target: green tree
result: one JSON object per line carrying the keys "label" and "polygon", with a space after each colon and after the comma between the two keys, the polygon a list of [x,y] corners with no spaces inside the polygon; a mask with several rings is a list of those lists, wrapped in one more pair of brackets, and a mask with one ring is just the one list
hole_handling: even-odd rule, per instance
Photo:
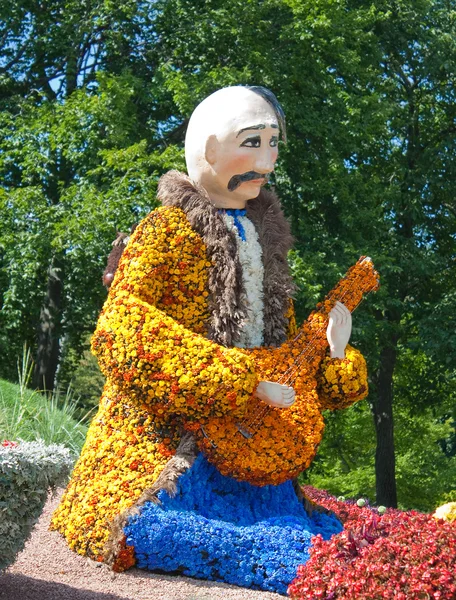
{"label": "green tree", "polygon": [[[151,65],[145,64],[140,49],[149,39],[149,2],[104,3],[99,1],[34,3],[18,0],[1,6],[0,38],[3,58],[0,64],[0,86],[2,115],[0,119],[1,152],[0,156],[2,223],[0,238],[0,281],[2,285],[2,304],[0,346],[5,357],[1,369],[4,376],[14,377],[16,359],[25,340],[36,352],[34,384],[49,390],[53,388],[62,346],[78,346],[93,325],[104,295],[100,282],[104,259],[117,228],[125,228],[154,205],[154,191],[157,174],[167,166],[167,154],[156,124],[162,109],[148,93],[144,85]],[[159,146],[158,159],[149,156],[148,143]]]}
{"label": "green tree", "polygon": [[[320,101],[329,109],[322,109],[317,130],[317,143],[308,144],[309,135],[305,128],[290,148],[294,163],[304,160],[307,168],[301,170],[300,180],[294,177],[294,170],[285,165],[295,184],[286,188],[294,193],[289,202],[299,246],[299,254],[305,265],[312,264],[313,253],[327,268],[320,270],[320,281],[326,282],[343,265],[347,266],[360,251],[373,257],[382,275],[382,289],[370,303],[373,308],[356,322],[355,335],[368,358],[371,375],[371,391],[369,397],[376,433],[376,496],[379,503],[396,506],[395,449],[393,431],[393,379],[400,369],[409,369],[414,359],[408,354],[409,362],[398,365],[398,348],[418,347],[428,355],[431,351],[438,357],[434,368],[442,374],[454,360],[454,352],[445,358],[441,342],[448,338],[447,323],[455,320],[449,308],[448,290],[455,288],[454,238],[456,227],[452,187],[455,165],[455,135],[454,80],[456,65],[455,42],[455,8],[453,3],[426,0],[418,2],[383,2],[374,4],[359,2],[291,2],[302,39],[308,39],[323,74]],[[423,382],[422,398],[437,402],[431,381]],[[445,312],[448,320],[435,320],[436,307]],[[402,402],[401,393],[396,393],[396,402]],[[316,111],[306,113],[315,119]]]}
{"label": "green tree", "polygon": [[[417,509],[431,512],[439,505],[456,498],[456,462],[454,458],[454,427],[456,422],[454,377],[449,374],[439,376],[439,369],[421,351],[411,357],[412,351],[400,348],[394,381],[395,399],[394,409],[396,474],[398,505],[401,509]],[[376,448],[376,437],[374,423],[367,403],[360,403],[344,411],[326,414],[327,428],[316,459],[303,477],[304,482],[328,490],[337,496],[341,495],[352,498],[367,497],[374,501],[376,494],[375,458]],[[425,389],[422,383],[426,378],[433,383],[426,386],[435,396],[431,405],[427,397],[424,403],[421,394]]]}

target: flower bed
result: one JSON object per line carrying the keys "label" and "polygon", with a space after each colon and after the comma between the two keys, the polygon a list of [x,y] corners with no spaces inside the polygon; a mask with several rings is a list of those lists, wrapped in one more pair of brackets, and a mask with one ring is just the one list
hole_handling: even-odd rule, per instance
{"label": "flower bed", "polygon": [[33,527],[40,515],[47,497],[48,490],[64,483],[70,472],[74,459],[69,450],[61,445],[46,445],[42,442],[23,442],[19,443],[4,441],[0,446],[0,570],[13,563],[18,552],[22,550],[30,534]]}
{"label": "flower bed", "polygon": [[390,508],[382,516],[378,510],[367,505],[360,507],[354,501],[340,502],[325,492],[306,486],[304,492],[314,500],[332,510],[344,524],[344,531],[325,542],[320,536],[314,537],[309,561],[298,568],[298,576],[288,588],[288,594],[293,600],[336,599],[352,600],[364,598],[376,599],[417,600],[423,599],[448,600],[456,598],[456,524],[439,519],[432,515],[410,511],[404,512]]}

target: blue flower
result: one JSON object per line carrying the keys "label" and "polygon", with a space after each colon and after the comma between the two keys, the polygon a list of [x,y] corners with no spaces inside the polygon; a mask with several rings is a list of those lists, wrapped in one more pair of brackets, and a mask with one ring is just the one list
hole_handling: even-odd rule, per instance
{"label": "blue flower", "polygon": [[164,491],[159,492],[160,506],[150,502],[144,504],[140,514],[130,518],[125,528],[128,544],[134,546],[138,567],[151,570],[158,569],[169,572],[178,571],[193,577],[221,581],[245,587],[268,590],[285,594],[287,587],[295,577],[297,566],[308,560],[312,536],[320,533],[325,540],[342,530],[340,522],[333,516],[314,513],[310,519],[295,494],[291,481],[275,486],[258,487],[223,476],[200,454],[191,469],[179,478],[176,496],[171,497]]}

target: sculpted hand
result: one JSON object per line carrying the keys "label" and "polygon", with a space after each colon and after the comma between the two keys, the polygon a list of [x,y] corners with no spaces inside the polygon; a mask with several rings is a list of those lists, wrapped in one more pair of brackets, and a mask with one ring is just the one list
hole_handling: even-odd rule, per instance
{"label": "sculpted hand", "polygon": [[345,348],[350,338],[352,327],[352,319],[350,311],[341,303],[337,301],[335,305],[329,314],[329,322],[326,334],[330,349],[330,354],[331,358],[345,358]]}
{"label": "sculpted hand", "polygon": [[269,405],[274,407],[283,408],[288,408],[295,402],[295,392],[293,388],[288,386],[268,381],[261,381],[258,385],[255,392],[256,397],[257,397]]}

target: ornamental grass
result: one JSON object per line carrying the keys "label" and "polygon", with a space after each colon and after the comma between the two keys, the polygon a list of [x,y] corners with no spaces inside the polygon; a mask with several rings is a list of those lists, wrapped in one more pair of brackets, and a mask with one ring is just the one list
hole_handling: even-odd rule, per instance
{"label": "ornamental grass", "polygon": [[63,444],[70,449],[77,456],[80,452],[87,432],[88,414],[82,418],[78,418],[78,404],[71,388],[64,394],[58,389],[46,395],[28,387],[30,383],[34,365],[31,357],[30,350],[24,347],[22,361],[18,368],[18,384],[14,384],[4,380],[0,379],[0,439],[29,441],[42,440],[48,444]]}
{"label": "ornamental grass", "polygon": [[298,568],[297,577],[288,588],[288,595],[295,600],[342,600],[375,599],[416,600],[432,599],[439,600],[450,600],[456,598],[456,524],[439,519],[432,515],[411,511],[404,512],[389,508],[382,516],[378,510],[367,505],[360,507],[354,501],[342,502],[327,493],[316,490],[310,486],[305,486],[304,491],[311,498],[334,512],[344,524],[344,531],[325,542],[319,535],[314,538],[309,561]]}

